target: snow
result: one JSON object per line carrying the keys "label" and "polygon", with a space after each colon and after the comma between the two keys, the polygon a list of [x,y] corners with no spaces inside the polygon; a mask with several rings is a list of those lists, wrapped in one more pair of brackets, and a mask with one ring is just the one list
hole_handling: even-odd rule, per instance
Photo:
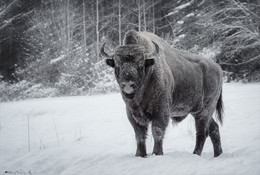
{"label": "snow", "polygon": [[177,21],[177,24],[181,24],[180,25],[184,24],[184,21],[180,20],[182,21]]}
{"label": "snow", "polygon": [[173,15],[180,11],[181,10],[182,10],[190,6],[194,3],[194,0],[192,0],[188,2],[178,6],[174,8],[174,10],[166,15],[166,17],[169,16]]}
{"label": "snow", "polygon": [[[203,175],[214,174],[228,175],[232,174],[241,175],[247,174],[254,175],[260,174],[260,83],[250,84],[233,83],[225,84],[223,93],[225,109],[224,125],[220,129],[224,153],[219,158],[213,158],[213,149],[209,137],[206,143],[201,157],[192,154],[195,142],[195,135],[194,122],[191,116],[176,126],[169,124],[164,141],[164,156],[151,155],[153,140],[150,132],[147,141],[148,158],[135,158],[135,139],[133,130],[126,117],[124,104],[119,94],[115,94],[95,96],[67,97],[38,99],[15,102],[0,103],[0,174],[4,174],[4,171],[17,172],[30,172],[36,175],[52,175],[57,174],[68,175],[72,174],[77,175],[107,175],[138,174],[147,175],[167,174]],[[28,118],[29,116],[30,151],[28,149]]]}
{"label": "snow", "polygon": [[194,13],[190,13],[188,14],[184,17],[188,18],[196,15]]}
{"label": "snow", "polygon": [[205,58],[213,59],[217,56],[216,55],[220,53],[220,47],[215,45],[214,46],[208,47],[203,48],[203,50],[199,52],[199,55],[203,56]]}
{"label": "snow", "polygon": [[180,35],[175,38],[174,37],[173,43],[177,43],[178,42],[186,36],[185,34],[182,34]]}
{"label": "snow", "polygon": [[194,0],[190,1],[175,8],[176,11],[181,10],[189,6],[191,6],[194,1],[192,1]]}
{"label": "snow", "polygon": [[63,60],[65,57],[65,55],[61,55],[60,57],[53,59],[50,61],[50,64],[54,64],[61,60]]}

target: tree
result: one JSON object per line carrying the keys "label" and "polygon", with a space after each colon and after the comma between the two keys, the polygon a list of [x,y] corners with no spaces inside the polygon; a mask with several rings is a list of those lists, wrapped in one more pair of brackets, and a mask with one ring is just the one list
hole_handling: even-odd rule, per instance
{"label": "tree", "polygon": [[119,41],[119,45],[123,44],[121,43],[122,41],[122,36],[121,38],[122,31],[121,26],[122,28],[121,19],[122,21],[121,16],[121,0],[118,0],[118,20],[119,26],[118,31]]}
{"label": "tree", "polygon": [[99,61],[99,0],[96,0],[96,53],[97,61]]}
{"label": "tree", "polygon": [[147,29],[146,20],[146,5],[145,0],[143,0],[143,6],[142,4],[143,8],[143,17],[144,31],[148,30]]}
{"label": "tree", "polygon": [[66,36],[67,40],[66,44],[67,42],[66,51],[67,57],[69,57],[70,49],[70,38],[71,40],[70,33],[71,33],[70,28],[70,0],[67,0],[66,5],[67,3],[66,8],[66,21],[67,25],[66,26],[67,34]]}
{"label": "tree", "polygon": [[83,27],[83,44],[82,48],[84,49],[82,49],[83,53],[83,57],[86,58],[87,46],[86,40],[87,41],[86,31],[87,33],[86,28],[86,7],[85,0],[82,0],[82,6],[83,10],[82,8],[83,14],[82,18],[83,24],[82,23]]}
{"label": "tree", "polygon": [[155,5],[154,0],[152,0],[152,21],[153,23],[152,28],[152,32],[155,33],[155,14],[154,7]]}

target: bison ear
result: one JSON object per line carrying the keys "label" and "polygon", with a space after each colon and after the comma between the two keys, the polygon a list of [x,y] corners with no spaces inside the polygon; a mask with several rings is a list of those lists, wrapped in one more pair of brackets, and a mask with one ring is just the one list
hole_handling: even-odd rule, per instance
{"label": "bison ear", "polygon": [[106,64],[109,66],[114,68],[115,66],[114,60],[112,59],[106,59]]}
{"label": "bison ear", "polygon": [[145,62],[145,67],[148,67],[154,65],[155,61],[154,59],[146,59]]}

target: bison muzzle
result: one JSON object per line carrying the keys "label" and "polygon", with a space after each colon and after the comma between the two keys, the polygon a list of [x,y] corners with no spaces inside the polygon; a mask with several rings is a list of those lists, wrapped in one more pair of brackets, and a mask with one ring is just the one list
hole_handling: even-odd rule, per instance
{"label": "bison muzzle", "polygon": [[196,144],[193,153],[200,156],[206,139],[209,135],[213,145],[215,158],[222,153],[222,150],[218,125],[212,117],[215,110],[217,113],[217,118],[221,124],[223,116],[222,97],[222,71],[220,67],[211,60],[183,51],[172,48],[161,38],[151,33],[145,32],[128,31],[124,38],[123,45],[117,47],[112,55],[107,54],[104,50],[105,42],[101,49],[102,56],[106,58],[106,64],[114,68],[116,79],[120,88],[123,99],[126,105],[127,116],[134,130],[137,142],[136,156],[147,157],[145,142],[149,123],[151,123],[154,145],[153,154],[158,155],[163,155],[163,140],[166,128],[171,118],[174,123],[182,121],[189,113],[195,118],[196,134]]}

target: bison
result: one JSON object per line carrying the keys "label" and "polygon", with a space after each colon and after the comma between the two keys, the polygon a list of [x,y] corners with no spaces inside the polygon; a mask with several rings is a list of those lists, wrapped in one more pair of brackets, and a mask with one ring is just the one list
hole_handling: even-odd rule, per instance
{"label": "bison", "polygon": [[148,126],[151,122],[152,132],[154,143],[153,154],[158,155],[163,155],[163,140],[166,128],[171,118],[174,124],[180,122],[190,114],[194,117],[196,130],[196,145],[193,154],[201,155],[206,138],[210,135],[214,150],[214,157],[219,156],[222,152],[219,129],[219,126],[213,118],[213,114],[216,109],[217,118],[221,124],[223,116],[222,87],[222,71],[220,67],[210,59],[207,59],[197,55],[173,48],[165,41],[156,35],[148,32],[128,31],[125,36],[122,45],[116,48],[113,55],[107,54],[104,50],[105,42],[100,51],[102,56],[106,58],[106,64],[114,69],[116,79],[119,85],[122,97],[126,105],[126,110],[127,116],[134,130],[137,144],[136,156],[145,157],[147,156],[145,140],[146,141]]}

